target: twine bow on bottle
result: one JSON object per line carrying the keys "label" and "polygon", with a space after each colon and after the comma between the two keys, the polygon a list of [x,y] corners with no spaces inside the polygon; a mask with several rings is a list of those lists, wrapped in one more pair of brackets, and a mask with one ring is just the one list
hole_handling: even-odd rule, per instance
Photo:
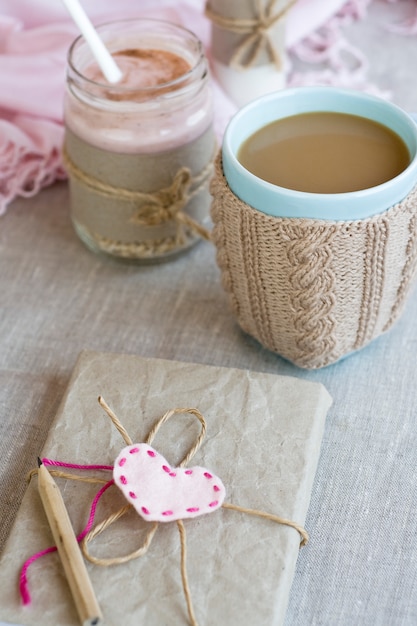
{"label": "twine bow on bottle", "polygon": [[281,54],[271,32],[273,27],[284,18],[289,10],[296,0],[290,0],[283,9],[275,11],[277,0],[254,0],[256,16],[248,19],[236,17],[228,18],[212,10],[208,1],[205,10],[205,15],[215,26],[243,37],[230,59],[229,65],[235,69],[247,69],[254,66],[261,53],[265,51],[268,57],[275,65],[278,71],[282,69]]}

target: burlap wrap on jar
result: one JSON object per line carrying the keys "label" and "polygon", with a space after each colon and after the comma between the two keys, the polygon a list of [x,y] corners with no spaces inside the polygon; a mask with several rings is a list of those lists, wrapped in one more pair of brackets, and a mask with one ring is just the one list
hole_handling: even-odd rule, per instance
{"label": "burlap wrap on jar", "polygon": [[222,273],[222,284],[230,296],[231,307],[242,329],[255,338],[264,346],[303,368],[314,369],[324,367],[361,348],[389,329],[400,314],[415,277],[417,265],[417,187],[402,201],[385,212],[368,219],[348,221],[272,217],[254,209],[234,195],[225,179],[219,154],[211,187],[213,199],[211,211],[214,227],[212,236],[217,249],[217,261]]}

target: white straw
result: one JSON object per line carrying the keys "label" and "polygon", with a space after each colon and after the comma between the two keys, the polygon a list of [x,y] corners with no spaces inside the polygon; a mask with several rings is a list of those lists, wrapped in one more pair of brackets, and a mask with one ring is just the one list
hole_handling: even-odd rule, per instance
{"label": "white straw", "polygon": [[122,73],[109,52],[103,43],[95,29],[78,0],[62,0],[64,4],[86,40],[99,66],[109,83],[118,83],[122,77]]}

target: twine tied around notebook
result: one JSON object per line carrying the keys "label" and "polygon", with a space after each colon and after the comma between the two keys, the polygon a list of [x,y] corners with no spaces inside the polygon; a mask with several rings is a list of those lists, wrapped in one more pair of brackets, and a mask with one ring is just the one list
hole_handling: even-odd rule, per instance
{"label": "twine tied around notebook", "polygon": [[144,192],[124,188],[105,183],[94,177],[77,166],[64,147],[63,154],[63,162],[68,172],[80,183],[91,190],[105,197],[133,204],[136,210],[128,221],[146,227],[161,225],[171,220],[186,227],[195,234],[206,240],[211,240],[210,232],[184,211],[190,200],[206,187],[212,175],[214,155],[201,172],[193,176],[190,169],[184,166],[177,171],[170,185],[154,192]]}
{"label": "twine tied around notebook", "polygon": [[[106,558],[98,558],[90,554],[88,544],[97,537],[111,525],[132,509],[132,504],[126,504],[94,527],[94,520],[99,499],[115,483],[114,479],[106,481],[100,478],[90,478],[76,475],[60,470],[50,470],[51,475],[77,481],[103,483],[103,485],[93,500],[87,525],[77,538],[80,543],[83,554],[89,561],[97,565],[106,566],[125,563],[144,555],[150,546],[158,528],[159,522],[152,522],[141,546],[132,553],[118,557]],[[184,414],[190,414],[200,422],[201,430],[194,443],[177,467],[182,468],[186,467],[202,445],[206,434],[206,420],[197,408],[175,408],[168,411],[158,420],[150,431],[144,443],[150,445],[163,424],[175,415]],[[192,602],[186,566],[187,554],[186,533],[183,519],[175,519],[180,536],[181,556],[181,576],[184,594],[188,611],[189,621],[192,626],[198,626]],[[308,543],[308,534],[302,526],[291,520],[259,510],[251,509],[230,503],[222,502],[221,507],[228,510],[233,510],[241,513],[259,517],[295,529],[301,537],[300,548]],[[55,551],[54,546],[32,556],[23,566],[20,579],[20,591],[24,603],[30,602],[30,598],[27,588],[27,569],[33,561],[47,553]],[[133,442],[130,436],[118,418],[100,395],[98,399],[100,405],[107,414],[127,445],[132,446]],[[55,461],[48,459],[42,459],[45,465],[78,469],[113,470],[113,466],[103,465],[80,465]],[[29,479],[39,471],[35,469],[29,473]]]}
{"label": "twine tied around notebook", "polygon": [[278,70],[282,69],[281,55],[271,35],[271,28],[284,18],[296,0],[290,0],[284,8],[275,13],[275,6],[278,0],[254,0],[256,12],[256,18],[228,18],[212,10],[208,1],[205,10],[205,15],[215,26],[228,31],[243,36],[241,43],[237,46],[230,60],[230,66],[236,69],[247,69],[254,66],[262,51],[265,50],[269,58],[275,65]]}

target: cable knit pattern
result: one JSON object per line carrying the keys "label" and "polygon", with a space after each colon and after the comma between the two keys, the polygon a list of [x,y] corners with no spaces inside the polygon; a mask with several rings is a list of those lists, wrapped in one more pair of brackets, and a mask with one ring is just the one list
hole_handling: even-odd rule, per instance
{"label": "cable knit pattern", "polygon": [[334,316],[335,298],[334,294],[335,276],[334,271],[331,265],[331,247],[336,228],[324,228],[320,225],[310,227],[306,230],[298,220],[292,221],[288,220],[282,226],[283,241],[287,243],[285,248],[289,266],[288,280],[290,285],[289,300],[293,312],[294,336],[300,363],[305,361],[305,355],[312,351],[330,354],[334,351],[337,342],[334,332],[337,323]]}
{"label": "cable knit pattern", "polygon": [[390,328],[401,312],[417,272],[417,187],[403,201],[381,214],[364,220],[338,221],[272,217],[254,209],[236,197],[228,186],[223,174],[220,153],[211,187],[212,197],[213,240],[217,249],[217,262],[221,270],[223,286],[230,296],[231,307],[242,329],[255,338],[264,346],[303,368],[314,369],[326,366],[362,347]]}
{"label": "cable knit pattern", "polygon": [[409,290],[409,286],[413,281],[417,272],[417,215],[414,211],[409,223],[409,239],[406,251],[406,261],[402,268],[402,272],[401,281],[399,286],[395,303],[392,310],[391,315],[384,329],[384,331],[388,329],[391,324],[398,318],[403,308]]}
{"label": "cable knit pattern", "polygon": [[389,228],[389,219],[382,218],[376,223],[372,221],[362,223],[365,230],[365,240],[363,272],[363,296],[361,310],[361,314],[355,347],[356,349],[369,342],[373,337],[380,304],[382,297],[384,284],[385,254],[386,244]]}

